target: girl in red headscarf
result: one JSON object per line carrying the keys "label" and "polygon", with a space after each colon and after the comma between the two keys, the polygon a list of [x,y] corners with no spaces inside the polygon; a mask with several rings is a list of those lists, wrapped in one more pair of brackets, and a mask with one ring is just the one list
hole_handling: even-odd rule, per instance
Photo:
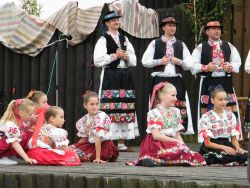
{"label": "girl in red headscarf", "polygon": [[33,118],[35,106],[34,106],[33,102],[27,99],[18,99],[10,102],[0,122],[0,134],[1,132],[0,141],[0,164],[5,165],[10,165],[17,164],[17,162],[13,160],[8,159],[8,157],[15,156],[21,156],[27,163],[34,164],[36,163],[36,160],[29,158],[25,152],[28,148],[28,140],[30,139],[31,135],[29,131],[27,131],[27,126],[32,118]]}
{"label": "girl in red headscarf", "polygon": [[174,107],[177,100],[176,96],[177,94],[176,88],[170,83],[158,83],[154,88],[151,100],[151,109],[148,113],[147,118],[147,135],[144,139],[141,144],[140,151],[140,156],[138,161],[130,162],[126,163],[129,165],[135,165],[152,167],[153,166],[182,165],[198,166],[207,164],[204,159],[199,153],[190,150],[183,141],[180,132],[184,129],[181,118],[180,111],[178,108]]}

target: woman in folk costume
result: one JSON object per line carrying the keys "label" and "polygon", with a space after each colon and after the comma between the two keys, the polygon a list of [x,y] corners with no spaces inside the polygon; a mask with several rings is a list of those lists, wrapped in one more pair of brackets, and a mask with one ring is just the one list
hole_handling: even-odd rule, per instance
{"label": "woman in folk costume", "polygon": [[240,146],[238,140],[240,133],[237,125],[237,121],[235,116],[233,112],[226,110],[227,98],[227,93],[222,89],[215,89],[211,94],[211,101],[214,106],[213,110],[211,110],[202,115],[199,123],[202,130],[199,132],[199,136],[202,141],[204,141],[200,149],[200,153],[202,154],[206,161],[208,165],[215,165],[213,164],[220,165],[247,165],[247,151],[243,150]]}
{"label": "woman in folk costume", "polygon": [[38,137],[34,137],[29,141],[29,145],[30,149],[27,153],[28,156],[37,160],[37,165],[54,165],[73,166],[77,166],[81,164],[80,160],[74,150],[68,147],[69,141],[67,138],[68,134],[66,130],[62,129],[62,127],[65,121],[64,118],[64,112],[62,108],[56,106],[52,106],[47,109],[45,116],[46,123],[41,127],[39,132]]}
{"label": "woman in folk costume", "polygon": [[95,46],[94,53],[94,64],[98,67],[102,67],[102,71],[100,79],[100,87],[99,91],[100,105],[100,109],[108,114],[112,122],[111,126],[112,138],[114,140],[118,140],[118,147],[121,152],[128,149],[124,144],[124,140],[134,139],[135,137],[139,135],[137,120],[135,110],[135,93],[132,80],[130,75],[128,71],[128,67],[132,67],[136,66],[136,58],[133,46],[125,36],[118,31],[120,24],[119,16],[113,11],[109,11],[105,16],[103,22],[107,26],[108,30],[97,42]]}
{"label": "woman in folk costume", "polygon": [[[232,80],[232,73],[238,73],[241,63],[241,59],[239,54],[237,50],[231,43],[224,41],[220,39],[221,35],[221,31],[222,27],[218,21],[212,21],[208,22],[204,29],[208,37],[208,41],[205,41],[197,46],[194,50],[192,54],[195,62],[194,67],[192,71],[197,76],[196,81],[196,86],[199,90],[198,100],[198,104],[197,121],[200,119],[201,115],[205,113],[213,108],[213,104],[211,102],[211,91],[217,88],[223,88],[226,92],[228,101],[227,105],[227,109],[233,111],[238,119],[238,122],[240,126],[240,118],[238,105],[236,95],[233,87]],[[198,125],[198,132],[200,131],[200,127]]]}
{"label": "woman in folk costume", "polygon": [[149,68],[153,68],[152,79],[152,83],[150,87],[150,96],[152,93],[153,87],[159,83],[166,81],[172,83],[176,87],[177,91],[177,96],[176,107],[180,109],[181,115],[183,122],[184,130],[185,134],[194,134],[190,105],[188,97],[181,73],[184,70],[190,70],[193,66],[193,62],[192,57],[185,43],[175,38],[176,27],[177,23],[174,17],[168,16],[163,19],[160,25],[165,34],[162,37],[152,41],[149,45],[143,56],[142,61],[143,66]]}
{"label": "woman in folk costume", "polygon": [[[149,166],[147,167],[155,166],[178,165],[183,165],[198,166],[206,164],[203,157],[197,152],[191,151],[182,140],[180,133],[184,128],[182,125],[180,110],[174,106],[177,99],[177,92],[175,87],[171,83],[161,83],[157,84],[154,88],[151,100],[151,109],[148,113],[147,118],[147,128],[146,132],[148,133],[141,143],[139,160],[132,162],[127,162],[128,165]],[[156,104],[155,108],[152,107]]]}
{"label": "woman in folk costume", "polygon": [[[247,107],[245,119],[245,126],[248,130],[249,132],[250,126],[250,87],[249,89],[249,95],[247,105]],[[249,51],[245,64],[245,70],[249,75],[250,73],[250,51]]]}

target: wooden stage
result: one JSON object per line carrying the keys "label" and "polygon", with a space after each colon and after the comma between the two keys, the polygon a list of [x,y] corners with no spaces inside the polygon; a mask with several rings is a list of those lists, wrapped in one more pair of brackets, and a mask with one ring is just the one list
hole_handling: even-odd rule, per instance
{"label": "wooden stage", "polygon": [[[69,187],[73,188],[77,187],[92,188],[145,188],[158,188],[162,187],[167,188],[177,188],[186,187],[190,188],[201,187],[220,187],[227,188],[250,187],[247,181],[247,167],[211,167],[207,166],[203,167],[140,167],[125,166],[125,162],[136,159],[138,156],[138,148],[136,148],[137,152],[122,153],[121,152],[117,162],[113,163],[101,164],[85,163],[80,166],[76,167],[46,166],[32,166],[21,163],[17,165],[9,166],[0,165],[0,187],[23,188],[55,188],[64,188]],[[187,144],[192,148],[197,148],[197,145],[193,145]]]}

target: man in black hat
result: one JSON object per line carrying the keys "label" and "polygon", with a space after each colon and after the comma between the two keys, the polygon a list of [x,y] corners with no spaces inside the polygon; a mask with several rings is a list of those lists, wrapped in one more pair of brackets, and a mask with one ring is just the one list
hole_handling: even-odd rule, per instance
{"label": "man in black hat", "polygon": [[173,16],[167,16],[161,22],[160,26],[164,32],[164,35],[150,43],[143,56],[142,61],[143,66],[149,68],[153,68],[151,89],[150,90],[150,95],[152,95],[152,90],[154,86],[161,82],[170,82],[176,87],[177,91],[177,98],[176,107],[179,108],[182,116],[182,120],[184,128],[186,129],[182,131],[189,135],[194,133],[193,129],[191,113],[188,96],[183,81],[181,74],[182,70],[190,70],[193,66],[193,62],[192,57],[188,49],[185,44],[181,41],[175,38],[176,26],[178,23]]}
{"label": "man in black hat", "polygon": [[[206,34],[208,38],[208,41],[204,41],[195,48],[192,54],[195,62],[192,71],[193,74],[196,74],[196,85],[198,97],[196,97],[198,100],[197,116],[198,132],[201,130],[198,123],[201,115],[207,112],[213,108],[213,104],[211,102],[211,93],[214,89],[218,88],[222,88],[226,91],[228,100],[227,106],[227,110],[230,110],[234,112],[237,118],[240,118],[238,109],[237,99],[234,90],[232,82],[232,73],[238,73],[241,65],[241,59],[239,54],[236,48],[232,44],[221,39],[221,31],[223,27],[221,25],[218,21],[209,21],[204,28]],[[202,138],[198,139],[201,143]],[[238,123],[240,124],[240,119]]]}
{"label": "man in black hat", "polygon": [[108,114],[112,122],[110,130],[111,130],[113,140],[118,140],[118,149],[121,151],[129,151],[123,140],[133,139],[139,135],[137,120],[135,110],[135,93],[131,77],[128,71],[128,67],[132,67],[136,66],[136,58],[133,46],[123,34],[119,33],[120,21],[120,16],[114,11],[109,11],[104,17],[103,23],[107,26],[107,31],[97,42],[94,51],[94,64],[98,67],[102,67],[99,92],[100,102],[100,109]]}

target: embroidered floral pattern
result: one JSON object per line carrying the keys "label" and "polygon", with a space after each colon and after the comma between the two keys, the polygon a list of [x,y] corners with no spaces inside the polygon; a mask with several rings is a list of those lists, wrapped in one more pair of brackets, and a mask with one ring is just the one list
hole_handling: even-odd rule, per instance
{"label": "embroidered floral pattern", "polygon": [[113,122],[118,123],[128,123],[135,122],[135,113],[113,113],[109,114],[109,116],[110,117],[112,124]]}
{"label": "embroidered floral pattern", "polygon": [[99,111],[96,115],[92,116],[91,116],[88,114],[87,114],[77,121],[76,126],[76,127],[78,131],[77,135],[80,137],[88,137],[89,142],[94,143],[95,138],[96,136],[100,136],[102,139],[103,140],[109,140],[111,135],[110,134],[109,132],[111,121],[107,114],[101,111]]}
{"label": "embroidered floral pattern", "polygon": [[229,103],[235,103],[237,99],[236,96],[236,94],[232,93],[234,94],[229,94],[227,95],[227,99]]}
{"label": "embroidered floral pattern", "polygon": [[206,104],[210,103],[209,102],[209,96],[207,95],[202,95],[201,98],[201,103]]}
{"label": "embroidered floral pattern", "polygon": [[[146,159],[148,158],[153,160],[154,162],[155,160],[156,166],[162,166],[160,165],[164,166],[167,165],[171,166],[173,165],[188,164],[192,166],[199,166],[206,165],[206,163],[203,159],[203,161],[196,159],[182,159],[181,157],[178,159],[172,159],[168,160],[160,159],[147,155],[144,156],[139,158],[139,161],[144,160],[142,159]],[[127,162],[126,164],[128,165],[133,166],[138,163],[138,161],[134,162]],[[197,157],[197,154],[196,155]]]}
{"label": "embroidered floral pattern", "polygon": [[201,71],[202,72],[207,72],[207,65],[202,64]]}
{"label": "embroidered floral pattern", "polygon": [[[233,94],[227,94],[227,99],[228,103],[235,103],[237,99],[236,94],[232,93]],[[210,99],[209,95],[202,95],[201,98],[201,103],[204,104],[209,104],[209,97]]]}
{"label": "embroidered floral pattern", "polygon": [[13,143],[15,141],[19,141],[17,142],[21,141],[22,137],[22,131],[23,133],[24,129],[19,128],[17,125],[10,121],[7,121],[5,124],[1,125],[1,128],[2,136],[6,136],[7,139],[6,140],[7,143]]}
{"label": "embroidered floral pattern", "polygon": [[165,109],[162,107],[158,105],[157,106],[157,107],[152,110],[148,112],[148,116],[147,118],[148,124],[147,133],[150,133],[152,128],[156,128],[161,129],[161,130],[163,134],[172,135],[177,131],[184,129],[184,128],[182,125],[182,121],[179,109],[173,107],[169,109]]}
{"label": "embroidered floral pattern", "polygon": [[126,103],[120,102],[118,103],[101,103],[100,106],[101,109],[106,110],[111,109],[109,110],[119,109],[126,110],[131,109],[135,109],[135,103]]}
{"label": "embroidered floral pattern", "polygon": [[[224,111],[223,114],[221,114],[219,115],[211,110],[211,111],[208,112],[202,115],[200,122],[201,132],[200,130],[199,136],[204,137],[204,135],[207,136],[215,138],[223,137],[238,136],[236,135],[232,135],[236,133],[232,133],[237,131],[239,136],[239,131],[237,127],[236,118],[232,112],[230,111]],[[204,132],[205,130],[205,134]]]}
{"label": "embroidered floral pattern", "polygon": [[186,107],[186,102],[184,101],[176,100],[175,105],[175,106],[179,108],[180,107]]}
{"label": "embroidered floral pattern", "polygon": [[109,98],[107,99],[116,98],[135,98],[135,94],[134,90],[128,90],[122,89],[120,90],[102,90],[101,94],[101,98]]}
{"label": "embroidered floral pattern", "polygon": [[215,41],[209,41],[212,46],[212,62],[214,63],[215,67],[214,73],[215,72],[224,72],[224,67],[223,69],[224,63],[224,55],[221,49],[221,41],[218,43],[213,42]]}
{"label": "embroidered floral pattern", "polygon": [[68,138],[68,132],[65,130],[61,128],[58,128],[50,124],[44,124],[41,129],[38,138],[39,140],[48,145],[52,148],[59,148],[63,146],[68,146],[69,142]]}

